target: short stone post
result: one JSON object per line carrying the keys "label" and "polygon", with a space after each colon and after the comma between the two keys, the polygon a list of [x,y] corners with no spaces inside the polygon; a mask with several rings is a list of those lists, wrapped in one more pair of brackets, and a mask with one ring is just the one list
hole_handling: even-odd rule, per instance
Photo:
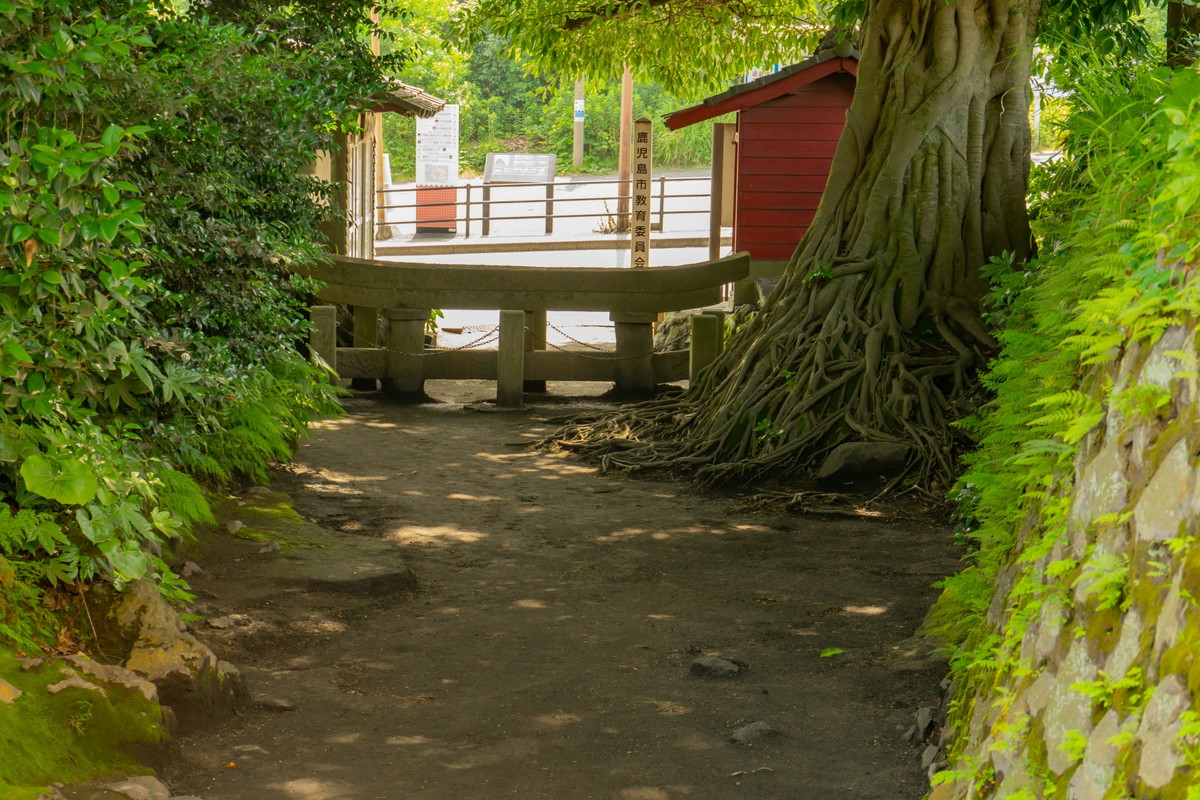
{"label": "short stone post", "polygon": [[389,320],[385,376],[383,383],[383,392],[391,399],[403,402],[412,402],[427,399],[424,392],[423,359],[425,326],[430,313],[429,309],[391,308],[386,312]]}
{"label": "short stone post", "polygon": [[653,347],[653,324],[659,316],[652,312],[612,312],[609,319],[615,324],[616,352],[616,377],[614,389],[618,394],[641,395],[651,395],[656,384],[652,357]]}
{"label": "short stone post", "polygon": [[725,341],[725,324],[727,313],[719,308],[709,308],[702,311],[704,315],[715,317],[718,321],[717,344],[717,355],[719,355],[724,351]]}
{"label": "short stone post", "polygon": [[689,357],[689,381],[694,384],[702,370],[714,361],[720,353],[722,320],[717,316],[704,313],[692,315]]}
{"label": "short stone post", "polygon": [[[535,351],[545,351],[547,347],[547,318],[548,314],[546,310],[525,311],[525,323],[524,348],[526,352]],[[524,385],[524,392],[530,392],[543,393],[547,391],[547,382],[543,380],[525,380]]]}
{"label": "short stone post", "polygon": [[331,305],[323,305],[310,307],[310,319],[312,326],[310,330],[309,341],[310,351],[320,357],[328,366],[332,370],[336,372],[337,367],[336,348],[336,307]]}
{"label": "short stone post", "polygon": [[499,339],[497,358],[497,406],[504,408],[521,408],[523,396],[525,338],[524,336],[526,312],[519,310],[502,310],[500,314]]}
{"label": "short stone post", "polygon": [[[379,342],[379,309],[365,306],[355,306],[353,310],[353,347],[360,348],[370,348],[377,347]],[[361,390],[375,390],[377,381],[373,378],[352,377],[351,376],[351,388]]]}

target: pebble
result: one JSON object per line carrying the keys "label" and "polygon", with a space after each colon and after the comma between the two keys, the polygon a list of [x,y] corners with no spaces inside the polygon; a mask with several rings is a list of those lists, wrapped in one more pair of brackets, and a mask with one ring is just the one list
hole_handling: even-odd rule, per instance
{"label": "pebble", "polygon": [[260,697],[257,701],[257,706],[261,709],[280,712],[290,712],[295,710],[295,704],[291,701],[284,698],[274,697]]}
{"label": "pebble", "polygon": [[90,691],[94,691],[103,694],[103,692],[100,687],[83,679],[77,675],[70,675],[72,676],[59,682],[47,686],[46,691],[51,694],[56,694],[70,688],[77,688]]}
{"label": "pebble", "polygon": [[23,694],[21,690],[4,680],[0,678],[0,704],[11,705]]}
{"label": "pebble", "polygon": [[243,521],[234,519],[226,523],[225,528],[228,533],[235,534],[242,529],[246,525]]}
{"label": "pebble", "polygon": [[749,744],[761,739],[777,735],[778,731],[768,723],[764,721],[757,721],[737,729],[731,734],[730,739],[735,742],[743,744]]}
{"label": "pebble", "polygon": [[180,571],[180,575],[185,578],[196,576],[203,576],[207,574],[199,565],[192,561],[185,561]]}
{"label": "pebble", "polygon": [[103,788],[109,791],[124,795],[132,800],[169,800],[170,794],[165,785],[152,776],[135,776],[116,782],[104,785]]}
{"label": "pebble", "polygon": [[271,540],[264,543],[260,548],[258,552],[261,553],[275,552],[280,551],[281,547],[279,543],[276,541]]}
{"label": "pebble", "polygon": [[731,678],[740,674],[740,667],[731,661],[721,658],[705,656],[695,659],[690,665],[690,673],[694,676],[708,678]]}

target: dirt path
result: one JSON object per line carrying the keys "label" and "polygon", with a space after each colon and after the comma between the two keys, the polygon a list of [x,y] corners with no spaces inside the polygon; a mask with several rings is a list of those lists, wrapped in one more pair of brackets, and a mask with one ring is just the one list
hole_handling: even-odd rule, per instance
{"label": "dirt path", "polygon": [[[300,449],[297,465],[271,488],[288,493],[309,522],[272,535],[270,517],[234,503],[222,512],[282,545],[281,551],[244,536],[217,535],[197,559],[208,574],[193,579],[207,620],[194,625],[222,656],[241,666],[259,706],[217,730],[184,740],[184,762],[167,778],[174,792],[216,800],[484,800],[501,797],[618,800],[765,798],[916,800],[926,789],[917,750],[901,738],[919,706],[936,704],[942,667],[909,642],[934,594],[929,584],[956,568],[949,533],[940,524],[762,514],[739,510],[730,499],[698,496],[687,485],[603,476],[572,458],[531,452],[519,445],[549,430],[543,419],[560,409],[484,414],[455,405],[398,407],[352,397],[346,418],[322,424]],[[744,665],[736,678],[695,677],[688,668],[701,656],[719,656]],[[729,741],[734,729],[762,720],[778,733],[746,744]],[[259,491],[252,504],[269,506],[279,497]]]}

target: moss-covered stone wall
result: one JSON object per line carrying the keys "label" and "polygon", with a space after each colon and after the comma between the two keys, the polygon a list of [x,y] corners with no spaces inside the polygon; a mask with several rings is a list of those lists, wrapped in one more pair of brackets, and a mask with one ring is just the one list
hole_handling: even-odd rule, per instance
{"label": "moss-covered stone wall", "polygon": [[1047,531],[1042,510],[1030,513],[1000,581],[986,620],[993,630],[1021,630],[1019,652],[1005,666],[981,665],[998,676],[991,684],[951,693],[949,724],[955,725],[949,768],[936,778],[930,800],[978,798],[1071,798],[1075,800],[1127,799],[1200,800],[1200,547],[1195,543],[1200,521],[1200,393],[1196,325],[1173,325],[1149,347],[1134,343],[1117,361],[1084,377],[1108,398],[1104,419],[1082,442],[1066,496],[1046,500],[1070,503],[1065,525]]}

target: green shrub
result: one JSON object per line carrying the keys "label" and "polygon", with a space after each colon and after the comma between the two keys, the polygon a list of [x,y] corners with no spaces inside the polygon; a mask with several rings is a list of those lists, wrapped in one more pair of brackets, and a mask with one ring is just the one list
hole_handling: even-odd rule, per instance
{"label": "green shrub", "polygon": [[[306,175],[305,168],[380,85],[362,45],[346,44],[344,29],[323,30],[330,17],[310,17],[311,8],[277,13],[254,32],[229,22],[131,1],[88,7],[62,0],[18,0],[0,6],[0,54],[9,73],[0,85],[0,418],[0,552],[15,568],[6,596],[21,606],[38,584],[151,577],[173,596],[185,596],[185,586],[155,553],[210,513],[196,479],[266,478],[269,464],[288,457],[307,420],[337,409],[329,378],[305,358],[306,310],[314,285],[289,269],[322,257],[316,228],[329,214],[329,187]],[[17,625],[0,617],[0,636],[27,648],[44,626]],[[347,20],[365,19],[365,3],[330,0]]]}

